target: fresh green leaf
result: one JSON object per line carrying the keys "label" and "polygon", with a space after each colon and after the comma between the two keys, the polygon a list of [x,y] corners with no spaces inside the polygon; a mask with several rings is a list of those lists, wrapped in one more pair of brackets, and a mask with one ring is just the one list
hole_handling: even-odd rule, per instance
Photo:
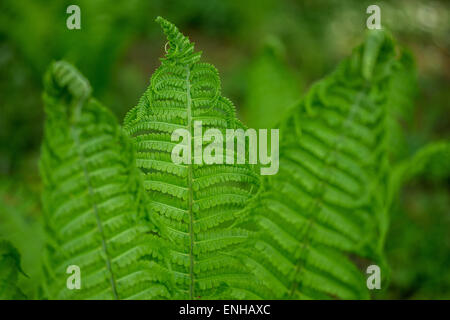
{"label": "fresh green leaf", "polygon": [[[97,101],[91,97],[90,85],[77,70],[66,62],[53,63],[46,75],[44,100],[47,117],[40,165],[43,183],[43,204],[48,238],[45,259],[45,269],[47,281],[45,286],[47,297],[52,299],[146,299],[166,297],[168,292],[164,284],[164,274],[159,270],[157,262],[161,255],[155,228],[148,217],[145,206],[146,198],[142,185],[140,174],[136,167],[132,145],[117,123],[113,115]],[[79,266],[81,273],[81,289],[69,289],[66,284],[70,275],[65,272],[72,265]]]}
{"label": "fresh green leaf", "polygon": [[214,164],[208,165],[194,164],[194,154],[190,155],[191,164],[175,164],[171,158],[171,153],[176,143],[171,141],[171,136],[175,129],[185,129],[194,137],[194,126],[197,121],[202,121],[203,128],[215,128],[221,130],[243,128],[242,124],[236,119],[234,106],[228,99],[221,96],[219,75],[216,69],[208,64],[199,62],[201,53],[194,51],[194,45],[173,24],[158,16],[157,21],[162,27],[168,39],[169,49],[160,66],[152,76],[150,85],[137,106],[128,113],[125,119],[125,129],[132,138],[137,151],[137,165],[145,175],[144,186],[148,193],[150,201],[150,208],[159,221],[163,235],[170,243],[168,255],[169,272],[175,280],[176,288],[173,297],[187,299],[232,297],[234,296],[245,297],[248,288],[252,286],[252,280],[242,264],[233,257],[233,252],[246,242],[248,232],[234,225],[238,217],[244,215],[246,202],[258,191],[259,179],[249,165]]}

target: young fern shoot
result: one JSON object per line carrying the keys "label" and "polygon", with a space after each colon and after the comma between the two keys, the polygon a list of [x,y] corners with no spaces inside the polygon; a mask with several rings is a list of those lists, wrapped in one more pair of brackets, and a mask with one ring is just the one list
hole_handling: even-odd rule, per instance
{"label": "young fern shoot", "polygon": [[175,129],[185,129],[194,137],[195,123],[201,121],[204,129],[214,128],[224,133],[226,129],[243,128],[242,124],[237,120],[234,107],[228,99],[221,96],[219,74],[212,65],[200,62],[201,52],[195,52],[193,43],[178,31],[177,27],[159,16],[156,21],[160,24],[168,40],[169,49],[160,66],[151,77],[150,85],[137,106],[128,113],[124,122],[125,129],[131,136],[137,152],[137,165],[144,174],[144,185],[150,200],[150,208],[159,222],[162,235],[170,244],[168,255],[169,273],[173,275],[176,285],[174,297],[186,299],[246,297],[248,289],[256,284],[249,278],[246,268],[233,256],[233,252],[246,242],[248,231],[235,226],[236,219],[243,214],[246,203],[258,190],[259,178],[248,164],[195,164],[194,154],[190,154],[192,161],[187,164],[175,164],[171,158],[171,153],[176,143],[170,138]]}
{"label": "young fern shoot", "polygon": [[[147,299],[168,297],[165,278],[156,263],[161,256],[159,238],[155,233],[155,227],[148,217],[145,204],[146,196],[142,189],[140,173],[135,166],[134,152],[130,142],[111,113],[92,97],[89,83],[74,67],[65,62],[57,62],[52,64],[45,78],[45,110],[47,115],[40,164],[44,189],[42,198],[48,239],[44,259],[44,267],[47,280],[44,286],[47,299]],[[81,272],[81,290],[69,290],[66,284],[68,266],[78,266]]]}

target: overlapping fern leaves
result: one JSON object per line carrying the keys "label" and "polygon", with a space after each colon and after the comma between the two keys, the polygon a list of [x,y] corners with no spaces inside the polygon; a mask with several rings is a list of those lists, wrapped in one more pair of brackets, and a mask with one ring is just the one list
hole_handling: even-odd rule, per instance
{"label": "overlapping fern leaves", "polygon": [[17,300],[22,299],[26,299],[25,295],[19,287],[18,282],[20,273],[24,274],[21,268],[21,258],[19,253],[16,248],[12,246],[10,242],[4,240],[0,240],[0,300],[9,299],[13,299]]}
{"label": "overlapping fern leaves", "polygon": [[[389,172],[389,124],[394,90],[393,81],[400,66],[393,40],[382,31],[371,33],[363,44],[329,76],[315,84],[305,98],[292,109],[280,126],[281,137],[279,173],[260,184],[260,178],[248,164],[196,164],[195,153],[190,155],[191,163],[175,164],[170,154],[177,143],[170,138],[175,129],[184,129],[191,134],[193,146],[198,142],[194,132],[214,128],[224,134],[227,129],[244,129],[243,125],[237,120],[233,104],[221,95],[219,74],[213,66],[200,62],[201,52],[194,52],[194,45],[171,23],[159,17],[157,21],[168,38],[168,52],[151,78],[150,85],[136,106],[124,118],[124,133],[110,112],[92,98],[89,84],[73,67],[63,62],[53,64],[46,77],[45,103],[47,116],[41,161],[41,170],[44,186],[43,198],[48,242],[45,258],[45,298],[152,299],[258,298],[281,299],[325,298],[369,298],[365,278],[357,266],[362,258],[380,262],[387,225],[387,212],[394,187]],[[71,264],[80,266],[82,273],[82,290],[68,290],[66,268]],[[202,130],[196,125],[202,121]]]}
{"label": "overlapping fern leaves", "polygon": [[234,106],[229,100],[221,96],[218,72],[212,65],[199,62],[201,52],[194,52],[194,45],[169,22],[159,17],[158,20],[168,38],[169,49],[161,65],[152,76],[150,86],[136,107],[126,116],[124,127],[132,137],[137,151],[137,165],[145,173],[144,186],[150,197],[150,209],[159,218],[162,236],[171,243],[168,260],[177,288],[174,294],[176,298],[218,298],[230,293],[229,288],[234,288],[234,293],[244,294],[249,278],[241,263],[232,256],[233,251],[246,241],[247,231],[237,228],[233,224],[242,212],[246,203],[258,189],[258,178],[249,166],[222,164],[202,165],[194,163],[194,154],[191,155],[191,164],[174,164],[171,159],[171,152],[176,143],[171,141],[171,133],[177,129],[185,129],[191,133],[193,142],[196,122],[202,121],[203,129],[214,128],[224,133],[226,129],[244,128],[236,118]]}
{"label": "overlapping fern leaves", "polygon": [[334,73],[314,85],[306,96],[290,113],[281,126],[280,172],[265,183],[265,189],[260,198],[254,219],[259,228],[255,243],[256,251],[251,251],[247,263],[272,291],[271,298],[301,299],[306,298],[340,298],[345,299],[368,298],[368,293],[362,274],[347,256],[351,254],[380,261],[387,223],[385,205],[388,162],[387,155],[387,131],[386,122],[391,80],[398,62],[393,41],[381,31],[369,34],[364,44],[356,49],[350,58],[343,62]]}
{"label": "overlapping fern leaves", "polygon": [[[47,276],[46,297],[52,299],[70,298],[85,299],[114,299],[141,298],[145,299],[166,297],[168,293],[164,285],[157,284],[163,276],[155,267],[159,254],[153,225],[146,214],[145,195],[141,190],[141,179],[134,164],[135,160],[131,144],[109,111],[92,98],[89,83],[70,65],[64,62],[57,62],[52,65],[45,79],[46,90],[44,97],[47,118],[41,158],[41,173],[44,185],[43,202],[48,238],[45,263],[45,271]],[[71,264],[81,268],[81,290],[69,290],[66,286],[66,270]]]}

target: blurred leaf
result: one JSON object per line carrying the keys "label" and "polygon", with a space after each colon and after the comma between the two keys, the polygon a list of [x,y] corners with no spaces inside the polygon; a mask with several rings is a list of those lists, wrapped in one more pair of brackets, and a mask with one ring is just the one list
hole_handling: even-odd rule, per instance
{"label": "blurred leaf", "polygon": [[387,120],[390,128],[389,143],[389,149],[392,160],[398,160],[408,156],[407,132],[405,129],[412,121],[414,113],[414,101],[417,95],[417,79],[416,68],[412,54],[408,51],[402,51],[399,62],[396,66],[396,71],[390,83],[389,106],[388,111],[390,115]]}
{"label": "blurred leaf", "polygon": [[41,280],[41,262],[43,243],[43,230],[40,217],[39,197],[23,186],[14,186],[14,183],[0,180],[0,238],[10,241],[13,245],[19,249],[22,255],[23,268],[30,278],[20,283],[22,289],[29,298],[37,298],[39,295],[39,288]]}
{"label": "blurred leaf", "polygon": [[293,105],[300,97],[301,93],[300,81],[287,65],[284,59],[284,48],[281,42],[275,38],[270,38],[260,53],[251,64],[247,72],[247,87],[246,100],[244,106],[244,112],[247,125],[253,128],[271,128],[280,121],[287,109]]}

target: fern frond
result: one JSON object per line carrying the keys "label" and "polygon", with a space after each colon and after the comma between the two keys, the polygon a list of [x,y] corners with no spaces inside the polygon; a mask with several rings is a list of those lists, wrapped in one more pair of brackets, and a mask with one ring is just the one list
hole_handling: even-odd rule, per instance
{"label": "fern frond", "polygon": [[156,20],[161,26],[168,39],[169,49],[160,66],[151,77],[150,85],[137,106],[128,113],[124,122],[125,129],[132,138],[137,151],[137,165],[145,175],[144,184],[149,196],[151,209],[160,223],[161,233],[170,243],[168,263],[168,272],[175,279],[176,289],[172,297],[194,299],[245,296],[245,292],[252,284],[241,263],[233,257],[233,253],[247,238],[248,232],[233,225],[238,217],[243,215],[246,202],[257,192],[259,183],[258,177],[248,165],[215,164],[211,165],[185,164],[174,164],[171,159],[171,152],[176,143],[171,141],[171,133],[176,129],[186,129],[194,138],[194,121],[202,121],[203,129],[215,128],[223,132],[227,129],[244,128],[236,118],[234,107],[230,101],[221,95],[219,74],[212,65],[199,62],[201,52],[195,52],[193,43],[178,31],[177,27],[159,16]]}
{"label": "fern frond", "polygon": [[[146,196],[143,190],[140,174],[136,167],[132,145],[111,113],[92,97],[89,83],[74,67],[65,62],[57,62],[52,64],[45,78],[45,110],[47,115],[40,164],[44,188],[43,193],[43,203],[48,239],[45,261],[47,299],[118,299],[167,297],[168,291],[163,282],[164,276],[156,265],[161,254],[158,250],[158,237],[154,235],[154,226],[148,218],[145,207]],[[81,273],[81,289],[69,290],[65,284],[69,275],[65,272],[70,265],[79,266]]]}
{"label": "fern frond", "polygon": [[388,95],[389,96],[388,121],[389,143],[388,144],[391,163],[404,159],[408,154],[405,129],[404,131],[404,126],[411,123],[414,107],[414,100],[417,90],[417,78],[414,60],[411,53],[406,51],[402,52],[398,62],[395,66],[395,71],[392,78],[390,89]]}
{"label": "fern frond", "polygon": [[271,291],[270,298],[300,299],[331,298],[352,299],[369,297],[364,277],[348,256],[359,257],[380,261],[387,222],[385,206],[386,196],[386,176],[388,167],[386,122],[388,106],[388,92],[397,61],[393,40],[383,32],[374,32],[369,34],[364,44],[357,48],[350,57],[341,64],[334,73],[313,85],[306,97],[292,110],[280,127],[281,140],[279,173],[267,179],[257,207],[255,219],[260,231],[254,242],[254,249],[248,255],[246,263]]}
{"label": "fern frond", "polygon": [[18,278],[20,273],[25,275],[21,268],[21,258],[19,253],[16,248],[14,248],[10,242],[4,240],[0,240],[0,300],[11,300],[26,299],[25,295],[19,287],[18,284]]}

